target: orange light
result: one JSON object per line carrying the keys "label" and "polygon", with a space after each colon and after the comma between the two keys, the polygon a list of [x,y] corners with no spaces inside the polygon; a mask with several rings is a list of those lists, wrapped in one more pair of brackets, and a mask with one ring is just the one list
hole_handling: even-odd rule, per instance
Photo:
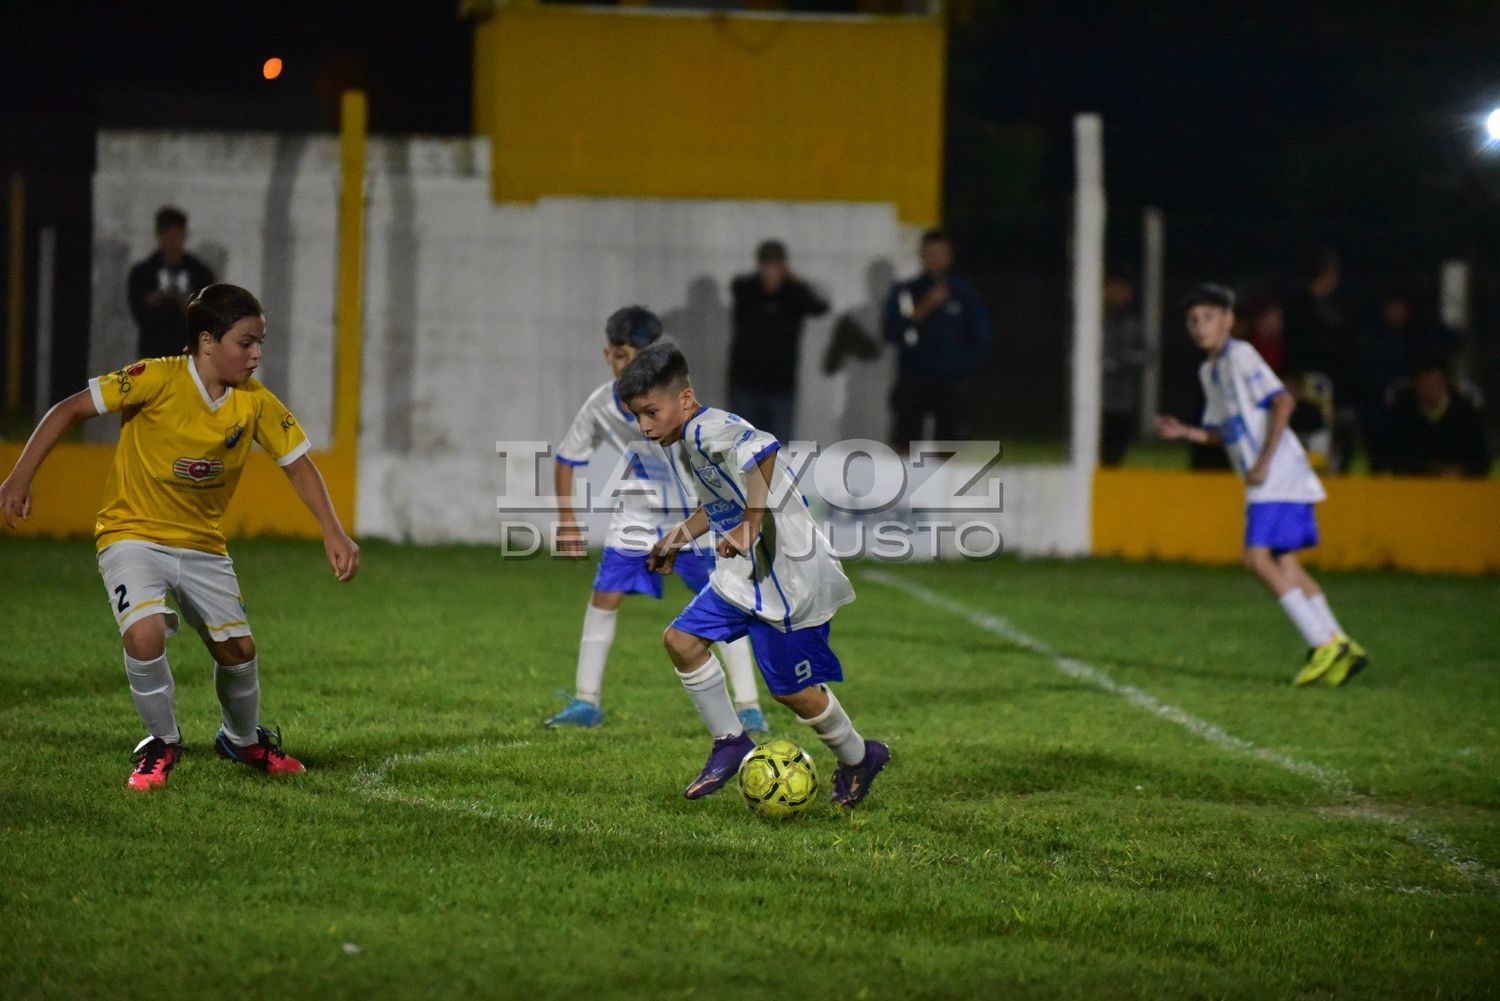
{"label": "orange light", "polygon": [[273,57],[266,60],[262,69],[263,75],[266,80],[274,80],[282,73],[283,65],[281,58]]}

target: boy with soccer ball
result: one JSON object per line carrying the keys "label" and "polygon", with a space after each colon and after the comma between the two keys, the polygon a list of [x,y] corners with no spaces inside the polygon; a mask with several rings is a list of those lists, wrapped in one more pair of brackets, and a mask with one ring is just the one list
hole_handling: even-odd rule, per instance
{"label": "boy with soccer ball", "polygon": [[839,762],[831,801],[851,807],[862,801],[891,756],[886,744],[861,737],[827,683],[842,680],[841,664],[829,645],[830,621],[838,608],[855,598],[851,586],[829,544],[816,525],[786,463],[778,457],[779,441],[729,413],[701,405],[694,395],[686,360],[675,344],[665,340],[642,351],[620,375],[616,388],[648,438],[677,452],[688,465],[700,503],[687,519],[669,529],[651,550],[651,566],[669,574],[694,541],[712,529],[719,535],[718,562],[708,583],[663,634],[667,652],[714,741],[704,769],[684,791],[689,800],[715,793],[734,777],[744,756],[757,746],[740,725],[726,691],[723,673],[708,652],[710,644],[749,636],[760,670],[775,699],[795,712],[833,752]]}
{"label": "boy with soccer ball", "polygon": [[[575,469],[586,464],[601,443],[608,441],[623,457],[626,481],[645,487],[624,491],[612,519],[585,616],[576,669],[574,699],[543,723],[548,727],[597,727],[604,721],[600,698],[607,657],[615,635],[617,612],[627,594],[647,594],[659,599],[663,596],[663,580],[648,567],[648,558],[666,523],[674,524],[692,511],[687,468],[642,434],[633,414],[621,403],[614,380],[640,351],[660,339],[663,325],[655,314],[637,305],[618,310],[606,320],[604,356],[613,378],[597,388],[582,405],[557,451],[554,478],[555,495],[562,500],[555,549],[566,556],[586,556],[587,542],[571,504]],[[738,717],[747,730],[764,733],[768,727],[759,705],[748,641],[743,639],[722,644],[719,651],[733,687]],[[683,580],[695,593],[705,587],[715,558],[707,547],[684,551],[677,566]]]}
{"label": "boy with soccer ball", "polygon": [[1317,681],[1340,686],[1369,662],[1365,649],[1343,631],[1319,586],[1301,566],[1295,552],[1317,545],[1318,535],[1313,506],[1327,496],[1297,438],[1286,431],[1295,403],[1271,368],[1249,343],[1231,338],[1235,303],[1233,291],[1217,284],[1203,284],[1185,299],[1186,325],[1193,342],[1208,356],[1198,372],[1207,404],[1201,426],[1189,426],[1170,416],[1158,416],[1156,426],[1160,438],[1204,444],[1221,443],[1247,486],[1247,515],[1243,563],[1273,594],[1309,646],[1305,664],[1293,680],[1298,687]]}
{"label": "boy with soccer ball", "polygon": [[258,660],[235,572],[219,525],[241,475],[253,440],[276,460],[322,528],[328,561],[338,581],[348,582],[358,570],[361,551],[340,526],[321,476],[308,454],[310,443],[290,411],[252,375],[261,359],[267,324],[262,307],[250,292],[229,284],[202,288],[186,305],[186,353],[137,362],[95,380],[51,409],[33,433],[10,475],[0,485],[0,517],[13,528],[15,516],[29,517],[31,481],[48,454],[74,424],[109,412],[122,414],[121,431],[96,528],[97,561],[122,639],[125,666],[132,697],[148,735],[136,748],[127,787],[141,791],[163,787],[183,750],[164,642],[178,630],[179,615],[166,605],[169,592],[212,656],[222,724],[213,745],[220,756],[271,774],[300,773],[305,767],[281,749],[279,736],[259,724]]}

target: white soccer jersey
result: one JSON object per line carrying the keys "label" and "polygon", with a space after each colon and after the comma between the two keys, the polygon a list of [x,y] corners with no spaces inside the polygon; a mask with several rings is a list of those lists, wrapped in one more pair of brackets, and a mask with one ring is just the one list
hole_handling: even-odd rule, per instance
{"label": "white soccer jersey", "polygon": [[[1232,466],[1242,478],[1259,457],[1270,421],[1268,409],[1272,399],[1286,390],[1275,373],[1249,342],[1231,338],[1217,355],[1202,364],[1199,374],[1206,401],[1202,425],[1219,432]],[[1313,503],[1322,501],[1326,495],[1297,437],[1287,428],[1278,441],[1264,484],[1247,486],[1247,503],[1286,502]]]}
{"label": "white soccer jersey", "polygon": [[582,405],[556,452],[556,462],[572,466],[585,466],[602,443],[607,441],[622,456],[621,480],[650,481],[653,491],[622,490],[606,538],[606,547],[634,552],[648,552],[660,536],[665,525],[674,524],[688,516],[696,507],[696,498],[687,483],[690,474],[684,465],[673,470],[674,460],[663,447],[644,437],[634,418],[615,393],[613,380],[597,388]]}
{"label": "white soccer jersey", "polygon": [[[709,585],[727,601],[784,631],[818,626],[830,619],[838,608],[854,599],[854,591],[829,543],[812,518],[806,501],[785,462],[777,455],[760,540],[751,555],[718,560]],[[754,428],[737,416],[715,408],[701,408],[684,426],[682,440],[672,447],[684,457],[713,529],[722,535],[743,521],[749,480],[761,458],[780,449],[774,436]]]}

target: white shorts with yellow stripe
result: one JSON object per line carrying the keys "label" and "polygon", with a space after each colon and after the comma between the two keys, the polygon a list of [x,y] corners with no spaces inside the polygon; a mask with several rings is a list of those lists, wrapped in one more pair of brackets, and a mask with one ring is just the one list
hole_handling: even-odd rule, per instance
{"label": "white shorts with yellow stripe", "polygon": [[134,540],[125,540],[108,545],[98,556],[98,564],[121,635],[136,621],[156,613],[164,616],[168,637],[178,632],[178,614],[166,603],[169,593],[189,625],[206,641],[251,635],[233,562],[228,556]]}

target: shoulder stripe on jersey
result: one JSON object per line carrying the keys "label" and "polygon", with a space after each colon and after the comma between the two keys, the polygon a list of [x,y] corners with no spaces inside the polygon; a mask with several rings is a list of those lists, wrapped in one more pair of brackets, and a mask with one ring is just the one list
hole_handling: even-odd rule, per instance
{"label": "shoulder stripe on jersey", "polygon": [[747,472],[754,465],[767,455],[780,449],[780,445],[778,441],[773,440],[749,460],[742,467],[741,472]]}

